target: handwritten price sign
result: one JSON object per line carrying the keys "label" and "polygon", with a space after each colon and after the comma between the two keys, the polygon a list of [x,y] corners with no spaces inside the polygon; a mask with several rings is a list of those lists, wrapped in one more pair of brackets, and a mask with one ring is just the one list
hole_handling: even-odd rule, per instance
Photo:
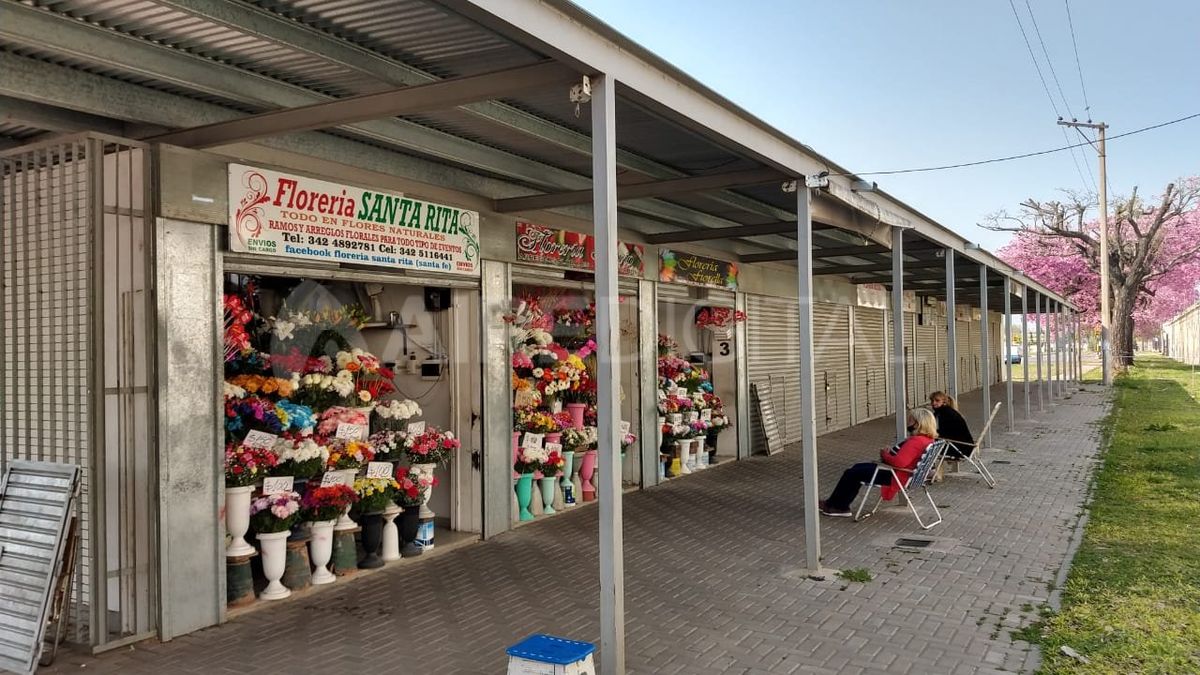
{"label": "handwritten price sign", "polygon": [[258,449],[269,449],[273,447],[278,439],[277,435],[272,434],[256,430],[251,430],[242,442],[243,447]]}
{"label": "handwritten price sign", "polygon": [[394,469],[392,464],[388,462],[369,462],[367,466],[366,478],[381,478],[385,479],[392,478]]}
{"label": "handwritten price sign", "polygon": [[293,491],[294,479],[290,476],[284,477],[269,477],[264,479],[263,490],[263,495],[272,495],[282,493],[289,493]]}
{"label": "handwritten price sign", "polygon": [[412,422],[407,425],[407,435],[414,435],[418,436],[424,433],[426,429],[426,423],[423,421],[419,421],[415,422]]}
{"label": "handwritten price sign", "polygon": [[353,487],[354,479],[356,471],[352,469],[348,470],[330,471],[324,474],[322,478],[321,487],[328,487],[336,485],[345,485]]}
{"label": "handwritten price sign", "polygon": [[336,432],[336,438],[342,440],[366,440],[368,427],[361,424],[339,423]]}

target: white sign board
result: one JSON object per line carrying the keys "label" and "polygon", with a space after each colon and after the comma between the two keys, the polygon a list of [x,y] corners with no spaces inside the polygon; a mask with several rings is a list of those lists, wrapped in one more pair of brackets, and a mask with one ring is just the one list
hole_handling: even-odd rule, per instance
{"label": "white sign board", "polygon": [[545,449],[548,453],[552,453],[557,452],[561,454],[563,445],[559,443],[548,442],[544,444]]}
{"label": "white sign board", "polygon": [[338,440],[366,440],[368,429],[367,425],[346,423],[339,423],[335,435]]}
{"label": "white sign board", "polygon": [[328,182],[312,178],[232,163],[228,166],[230,251],[252,254],[479,276],[479,218],[476,212],[413,199],[400,194]]}
{"label": "white sign board", "polygon": [[366,473],[366,478],[392,478],[394,469],[392,464],[388,462],[375,462],[373,461],[368,463]]}
{"label": "white sign board", "polygon": [[537,449],[542,449],[544,436],[545,435],[526,432],[522,439],[522,447]]}
{"label": "white sign board", "polygon": [[700,411],[700,419],[706,422],[711,422],[712,418],[712,409],[704,409]]}
{"label": "white sign board", "polygon": [[329,471],[324,474],[322,478],[321,487],[327,487],[335,485],[345,485],[353,487],[356,471],[352,469],[347,470]]}
{"label": "white sign board", "polygon": [[247,435],[241,445],[248,448],[265,449],[269,449],[273,447],[278,440],[278,436],[273,434],[256,430],[252,430]]}
{"label": "white sign board", "polygon": [[411,436],[419,436],[425,432],[426,424],[424,421],[418,421],[416,422],[408,423],[406,433]]}
{"label": "white sign board", "polygon": [[622,435],[626,435],[630,433],[631,427],[631,423],[624,420],[620,422],[620,432]]}
{"label": "white sign board", "polygon": [[270,495],[282,493],[289,493],[293,491],[294,481],[293,477],[287,476],[285,477],[268,477],[264,479],[262,491],[264,495]]}

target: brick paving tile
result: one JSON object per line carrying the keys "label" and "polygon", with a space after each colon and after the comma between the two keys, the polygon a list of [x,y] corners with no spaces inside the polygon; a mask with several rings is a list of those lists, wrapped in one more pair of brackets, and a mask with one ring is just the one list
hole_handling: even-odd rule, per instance
{"label": "brick paving tile", "polygon": [[[1033,619],[1021,606],[1042,604],[1063,564],[1098,452],[1097,422],[1107,410],[1107,397],[1090,386],[1051,406],[1026,422],[1017,384],[1017,434],[1004,433],[1006,414],[999,414],[988,459],[1000,484],[991,491],[971,475],[951,476],[931,489],[946,521],[928,532],[921,531],[905,508],[887,505],[866,522],[822,518],[823,563],[830,568],[867,568],[875,578],[866,585],[838,580],[811,581],[798,574],[804,551],[800,453],[796,450],[720,466],[625,498],[627,665],[632,673],[985,673],[1022,671],[1037,663],[1036,652],[1010,638],[1011,629]],[[137,645],[93,658],[67,651],[48,672],[126,673],[270,673],[274,672],[499,673],[505,668],[504,647],[538,630],[598,643],[598,509],[586,508],[430,558],[406,561],[372,576],[246,614],[229,623],[163,644]],[[875,458],[875,449],[891,442],[893,419],[883,418],[819,438],[822,492],[826,495],[846,465]],[[924,535],[946,542],[941,550],[911,551],[891,547],[896,538]],[[973,392],[960,403],[965,417],[979,427],[982,392]],[[995,387],[992,400],[1002,400],[1003,388]]]}

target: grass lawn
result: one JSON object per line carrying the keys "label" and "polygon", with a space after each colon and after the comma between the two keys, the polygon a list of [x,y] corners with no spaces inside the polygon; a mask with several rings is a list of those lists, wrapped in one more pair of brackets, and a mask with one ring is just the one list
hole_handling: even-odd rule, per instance
{"label": "grass lawn", "polygon": [[[1114,407],[1104,426],[1107,449],[1095,483],[1089,521],[1062,595],[1062,609],[1016,635],[1043,646],[1043,673],[1200,673],[1200,403],[1200,378],[1190,368],[1161,357],[1142,355],[1130,373],[1118,379],[1114,389]],[[1061,653],[1064,644],[1090,660],[1089,665]]]}

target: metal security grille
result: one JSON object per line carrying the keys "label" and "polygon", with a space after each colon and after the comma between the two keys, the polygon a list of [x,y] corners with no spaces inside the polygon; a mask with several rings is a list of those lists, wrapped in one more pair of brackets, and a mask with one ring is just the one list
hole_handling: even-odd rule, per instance
{"label": "metal security grille", "polygon": [[[785,443],[799,442],[800,438],[799,363],[799,315],[795,300],[755,295],[747,295],[747,342],[748,379],[750,383],[770,383],[775,412]],[[754,449],[761,450],[766,448],[760,422],[755,418],[754,429]]]}
{"label": "metal security grille", "polygon": [[963,393],[973,390],[975,387],[970,345],[971,345],[971,337],[970,330],[971,322],[966,320],[956,320],[956,349],[958,384],[958,392]]}
{"label": "metal security grille", "polygon": [[816,428],[821,434],[850,426],[850,412],[852,404],[850,380],[850,314],[848,306],[823,303],[814,303],[813,310],[815,367],[814,372]]}
{"label": "metal security grille", "polygon": [[101,648],[152,635],[155,627],[152,507],[156,493],[150,438],[154,423],[151,389],[153,352],[150,286],[152,227],[145,215],[147,189],[146,150],[139,144],[90,134],[0,152],[0,307],[5,323],[0,339],[0,466],[17,459],[71,463],[81,467],[82,483],[78,510],[81,538],[71,611],[72,639]]}
{"label": "metal security grille", "polygon": [[888,369],[885,346],[885,314],[883,310],[864,307],[856,307],[854,312],[855,390],[856,419],[859,423],[885,415],[887,408],[887,373]]}

